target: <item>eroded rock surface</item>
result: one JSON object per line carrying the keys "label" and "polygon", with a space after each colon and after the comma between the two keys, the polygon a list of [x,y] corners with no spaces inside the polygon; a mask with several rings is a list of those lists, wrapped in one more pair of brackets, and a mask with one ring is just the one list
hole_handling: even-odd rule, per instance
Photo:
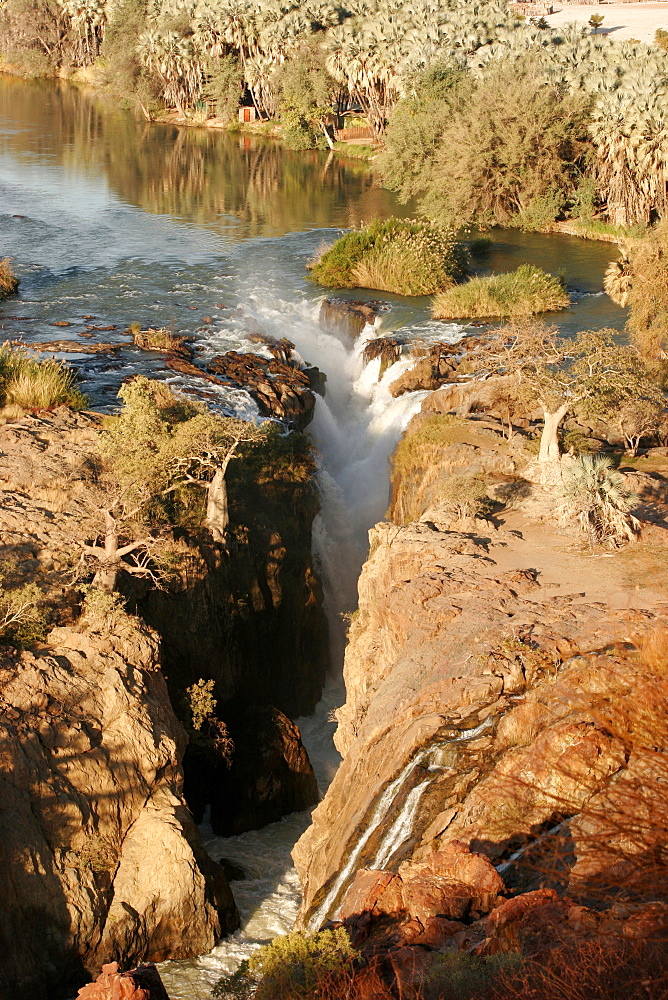
{"label": "eroded rock surface", "polygon": [[121,957],[125,963],[195,955],[210,949],[221,934],[237,925],[236,910],[222,869],[210,862],[200,847],[198,834],[183,798],[180,761],[187,739],[174,715],[159,668],[157,636],[147,628],[125,618],[118,624],[91,625],[86,631],[58,628],[51,633],[48,647],[36,654],[4,649],[0,671],[2,747],[0,832],[2,917],[1,982],[15,996],[32,998],[67,992],[89,974],[97,974],[103,963]]}
{"label": "eroded rock surface", "polygon": [[296,364],[284,361],[279,356],[270,360],[255,354],[244,354],[234,351],[230,351],[211,359],[207,366],[208,371],[222,379],[224,383],[247,390],[256,401],[262,415],[274,417],[303,429],[312,419],[315,401],[309,373],[301,370]]}
{"label": "eroded rock surface", "polygon": [[[650,814],[650,805],[624,796],[625,789],[643,786],[656,796],[662,773],[658,756],[647,755],[639,721],[646,703],[664,704],[655,691],[662,673],[640,657],[635,648],[668,625],[663,590],[646,577],[621,599],[615,589],[625,579],[625,556],[586,561],[575,530],[558,532],[545,494],[517,501],[511,512],[498,504],[494,518],[457,517],[438,503],[430,487],[440,475],[485,475],[500,488],[532,488],[516,470],[520,455],[479,420],[470,426],[448,422],[441,467],[395,482],[394,515],[413,509],[419,518],[404,524],[381,522],[370,531],[370,555],[359,580],[359,609],[351,625],[345,661],[346,702],[339,711],[335,741],[345,760],[293,854],[304,888],[303,923],[314,928],[335,915],[356,872],[374,868],[401,874],[402,862],[419,862],[454,839],[496,864],[509,864],[503,879],[513,888],[532,889],[540,885],[539,876],[523,874],[522,857],[537,840],[568,857],[562,881],[576,893],[589,892],[610,865],[610,854],[596,844],[623,844],[623,809]],[[607,721],[615,705],[624,705],[636,728],[634,737]],[[658,826],[636,852],[653,851],[662,837]],[[453,920],[457,907],[439,903],[436,915]]]}
{"label": "eroded rock surface", "polygon": [[117,962],[104,965],[100,974],[94,982],[80,989],[77,995],[78,1000],[169,1000],[160,976],[154,965],[144,965],[126,972],[120,972]]}
{"label": "eroded rock surface", "polygon": [[331,332],[344,335],[354,340],[358,337],[367,324],[373,325],[380,311],[380,303],[340,299],[324,299],[321,305],[319,317],[320,323],[323,328]]}

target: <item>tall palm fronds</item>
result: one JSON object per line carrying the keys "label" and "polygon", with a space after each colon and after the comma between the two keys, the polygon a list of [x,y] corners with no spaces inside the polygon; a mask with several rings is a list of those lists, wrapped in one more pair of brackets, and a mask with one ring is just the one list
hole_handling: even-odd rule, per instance
{"label": "tall palm fronds", "polygon": [[604,289],[613,302],[622,307],[626,307],[632,286],[632,270],[628,244],[620,244],[620,258],[610,263],[605,271],[603,283]]}
{"label": "tall palm fronds", "polygon": [[103,39],[107,16],[104,0],[60,0],[60,6],[68,16],[78,38],[78,60],[81,65],[90,65],[98,55]]}
{"label": "tall palm fronds", "polygon": [[151,30],[141,35],[138,42],[137,53],[140,60],[146,68],[154,70],[161,79],[165,101],[183,111],[184,107],[194,105],[201,96],[203,70],[199,52],[191,39],[182,38],[177,32],[171,31],[162,33],[156,30]]}
{"label": "tall palm fronds", "polygon": [[639,529],[639,522],[630,512],[637,500],[636,496],[628,487],[624,476],[613,468],[611,460],[608,456],[580,455],[565,473],[562,487],[563,499],[561,510],[562,518],[567,521],[575,519],[586,533],[592,546],[597,543],[617,546],[634,539]]}

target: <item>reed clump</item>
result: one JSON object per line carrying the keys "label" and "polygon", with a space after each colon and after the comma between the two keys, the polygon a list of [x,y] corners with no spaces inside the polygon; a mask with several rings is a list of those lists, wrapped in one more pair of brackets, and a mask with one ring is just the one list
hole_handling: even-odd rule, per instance
{"label": "reed clump", "polygon": [[465,275],[468,263],[468,252],[456,239],[453,231],[420,221],[391,218],[382,222],[378,220],[347,233],[322,253],[318,260],[311,266],[311,279],[322,285],[333,287],[362,287],[409,296],[428,295],[448,287]]}
{"label": "reed clump", "polygon": [[437,319],[455,319],[508,317],[515,318],[524,317],[544,312],[561,310],[569,307],[570,299],[560,279],[531,264],[523,264],[517,270],[498,275],[472,278],[466,283],[449,288],[436,295],[432,305],[432,315]]}
{"label": "reed clump", "polygon": [[0,299],[4,298],[16,292],[18,288],[19,282],[14,273],[11,264],[11,260],[8,256],[0,260]]}
{"label": "reed clump", "polygon": [[144,330],[131,327],[134,344],[143,350],[153,350],[174,353],[180,353],[185,350],[188,338],[177,335],[165,328],[151,328]]}
{"label": "reed clump", "polygon": [[0,406],[31,410],[47,409],[59,405],[65,405],[75,409],[82,409],[87,403],[86,397],[77,387],[77,376],[74,370],[62,362],[52,359],[41,360],[29,354],[25,349],[5,343],[0,349]]}

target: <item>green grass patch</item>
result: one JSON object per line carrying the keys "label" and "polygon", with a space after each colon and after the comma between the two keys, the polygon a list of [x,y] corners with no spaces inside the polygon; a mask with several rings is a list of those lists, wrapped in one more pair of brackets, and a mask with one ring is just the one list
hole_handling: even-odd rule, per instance
{"label": "green grass patch", "polygon": [[15,275],[11,266],[11,259],[8,257],[0,260],[0,299],[4,298],[16,292],[18,288],[19,282]]}
{"label": "green grass patch", "polygon": [[75,371],[64,363],[53,359],[40,360],[31,355],[25,349],[5,344],[0,349],[0,405],[28,410],[44,409],[64,404],[74,409],[82,409],[87,403],[86,396],[77,389],[77,376]]}
{"label": "green grass patch", "polygon": [[432,315],[437,319],[455,319],[528,316],[543,312],[560,310],[568,307],[570,299],[559,278],[553,276],[530,264],[523,264],[516,271],[485,277],[476,277],[461,285],[454,286],[438,294],[432,303]]}
{"label": "green grass patch", "polygon": [[[388,515],[395,523],[404,524],[417,519],[435,499],[441,499],[433,493],[440,488],[437,484],[450,475],[452,467],[448,457],[448,449],[454,445],[467,445],[483,450],[491,447],[497,439],[494,433],[483,427],[477,427],[473,421],[450,414],[430,414],[418,413],[410,422],[392,457],[392,474],[393,496]],[[453,455],[456,462],[457,456],[456,449]]]}
{"label": "green grass patch", "polygon": [[360,287],[412,296],[432,294],[451,285],[465,273],[468,262],[467,248],[457,242],[453,231],[420,221],[391,218],[384,221],[378,220],[347,233],[326,250],[311,267],[311,279],[322,285],[340,288]]}
{"label": "green grass patch", "polygon": [[575,234],[584,238],[597,239],[608,238],[612,240],[633,239],[641,239],[647,232],[647,227],[643,224],[625,227],[616,225],[602,220],[577,218],[569,221],[568,226]]}
{"label": "green grass patch", "polygon": [[370,160],[378,151],[378,147],[369,145],[365,145],[342,142],[334,142],[334,151],[338,154],[345,157],[362,160]]}

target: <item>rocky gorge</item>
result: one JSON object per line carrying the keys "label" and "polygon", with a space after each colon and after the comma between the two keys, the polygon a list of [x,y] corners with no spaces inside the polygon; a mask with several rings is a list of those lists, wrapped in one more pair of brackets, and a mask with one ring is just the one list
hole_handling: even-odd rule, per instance
{"label": "rocky gorge", "polygon": [[[623,551],[595,554],[581,545],[576,526],[554,520],[554,502],[522,434],[506,441],[489,392],[474,414],[456,386],[446,385],[426,398],[395,453],[390,517],[370,530],[370,553],[359,580],[359,608],[350,625],[345,661],[346,702],[337,713],[336,742],[344,761],[294,853],[304,891],[300,926],[315,930],[328,920],[342,921],[366,955],[391,955],[393,966],[422,981],[431,954],[457,949],[482,955],[504,950],[534,953],[574,937],[606,933],[664,941],[667,922],[662,855],[666,832],[660,792],[666,777],[664,751],[666,595],[661,566],[665,544],[666,463],[659,448],[648,475],[627,469],[642,497],[640,541]],[[453,504],[446,485],[456,479],[462,496],[469,482],[483,481],[487,508]]]}
{"label": "rocky gorge", "polygon": [[[261,487],[255,486],[253,516],[230,550],[203,535],[176,538],[181,574],[168,590],[153,590],[150,583],[126,577],[126,598],[143,616],[128,615],[113,598],[82,599],[76,581],[86,577],[82,545],[101,531],[101,513],[93,501],[95,478],[101,462],[98,447],[99,416],[62,409],[8,421],[0,430],[2,503],[0,519],[4,580],[37,587],[46,618],[45,638],[30,643],[30,651],[2,648],[2,933],[1,992],[23,997],[65,996],[113,959],[128,964],[199,955],[238,925],[238,915],[223,868],[206,855],[192,817],[211,805],[213,823],[223,830],[255,828],[316,801],[314,774],[296,728],[281,712],[310,711],[319,696],[327,664],[326,624],[306,526],[316,510],[309,483],[290,488],[294,521],[282,503],[280,476],[273,476],[263,509]],[[173,708],[188,725],[184,707],[185,687],[210,679],[222,719],[228,719],[240,752],[238,761],[217,764],[214,745],[187,735]]]}

